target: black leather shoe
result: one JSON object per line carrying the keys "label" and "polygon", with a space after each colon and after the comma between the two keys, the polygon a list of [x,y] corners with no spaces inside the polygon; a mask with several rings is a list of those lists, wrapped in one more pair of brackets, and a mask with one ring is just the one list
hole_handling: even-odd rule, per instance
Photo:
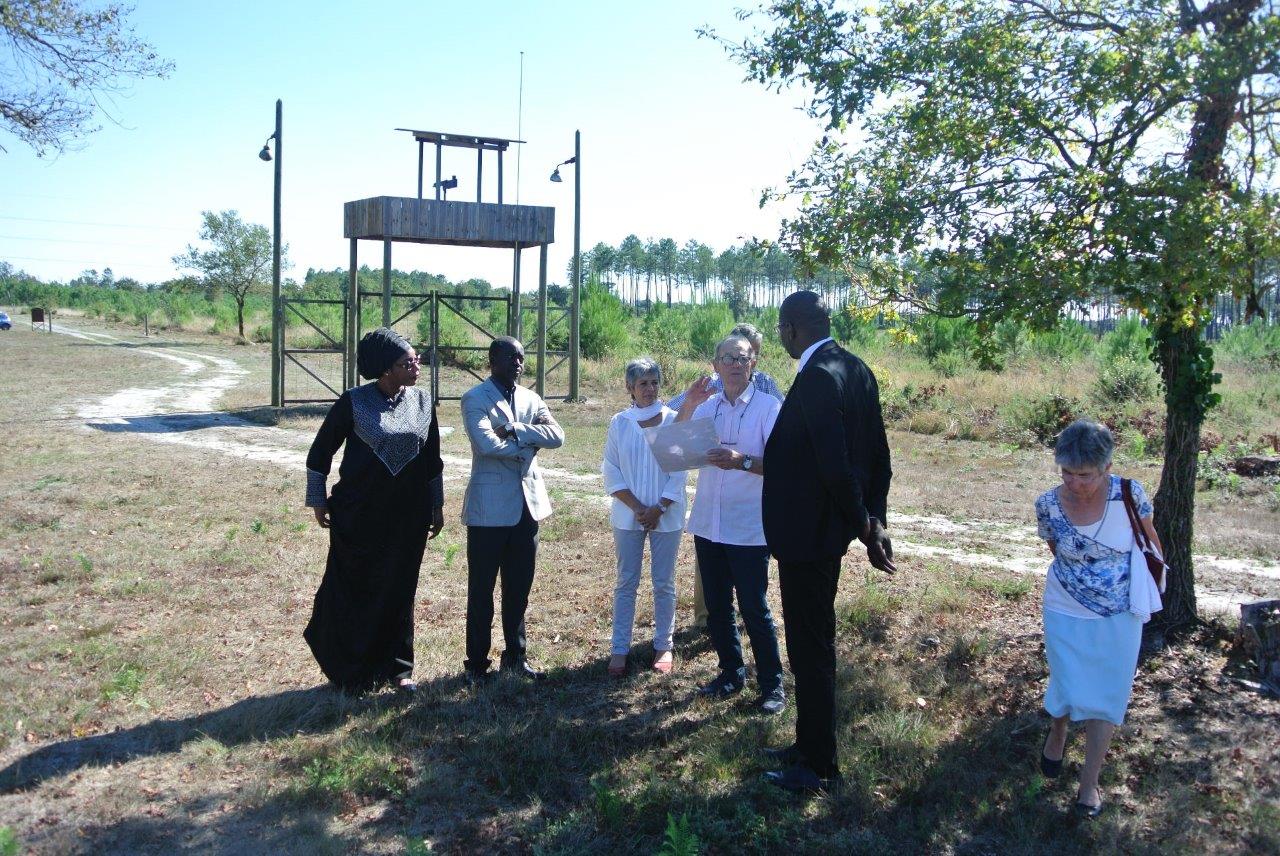
{"label": "black leather shoe", "polygon": [[409,696],[415,695],[419,688],[417,683],[411,679],[401,679],[394,685],[398,693]]}
{"label": "black leather shoe", "polygon": [[546,673],[538,670],[531,666],[527,660],[521,660],[504,663],[501,668],[503,673],[513,675],[527,680],[536,681],[545,679]]}
{"label": "black leather shoe", "polygon": [[1050,759],[1042,753],[1040,761],[1040,770],[1043,776],[1050,779],[1056,778],[1060,775],[1063,765],[1063,759],[1053,760]]}
{"label": "black leather shoe", "polygon": [[465,679],[469,686],[478,686],[490,683],[495,677],[497,673],[490,671],[478,671],[469,669],[465,671]]}
{"label": "black leather shoe", "polygon": [[700,695],[713,698],[726,698],[740,692],[743,688],[746,678],[742,675],[727,671],[721,673],[712,681],[697,690]]}
{"label": "black leather shoe", "polygon": [[761,751],[767,760],[784,768],[803,764],[805,759],[799,749],[794,744],[783,748],[766,748]]}
{"label": "black leather shoe", "polygon": [[762,776],[766,782],[791,792],[805,794],[837,794],[843,785],[843,779],[839,774],[826,778],[820,777],[809,767],[802,765],[795,765],[784,770],[767,772]]}

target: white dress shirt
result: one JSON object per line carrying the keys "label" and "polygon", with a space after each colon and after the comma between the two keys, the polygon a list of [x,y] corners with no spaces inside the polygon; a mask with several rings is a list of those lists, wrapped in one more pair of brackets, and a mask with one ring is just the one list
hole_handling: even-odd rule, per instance
{"label": "white dress shirt", "polygon": [[[645,506],[657,505],[663,497],[672,503],[658,520],[657,532],[679,531],[684,526],[686,470],[667,474],[660,469],[644,435],[644,430],[634,418],[630,418],[624,413],[615,414],[609,426],[602,463],[602,470],[606,494],[611,494],[626,488]],[[615,529],[634,530],[642,528],[633,511],[619,499],[613,497],[610,517],[611,524]],[[665,406],[661,412],[661,425],[671,424],[677,413]]]}
{"label": "white dress shirt", "polygon": [[[692,534],[720,543],[744,546],[762,546],[766,544],[762,523],[761,503],[763,476],[740,469],[725,470],[715,466],[700,467],[693,507],[686,528]],[[782,406],[777,399],[748,385],[734,404],[729,402],[721,391],[694,410],[693,418],[714,418],[718,438],[723,446],[758,460],[762,458],[766,443]]]}
{"label": "white dress shirt", "polygon": [[817,349],[827,342],[833,341],[832,337],[826,337],[810,345],[802,354],[799,359],[797,367],[797,374],[802,371],[813,354]]}

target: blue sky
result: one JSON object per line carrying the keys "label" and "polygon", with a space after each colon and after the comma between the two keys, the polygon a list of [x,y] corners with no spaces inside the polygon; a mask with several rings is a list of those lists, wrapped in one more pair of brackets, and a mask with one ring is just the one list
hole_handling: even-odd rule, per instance
{"label": "blue sky", "polygon": [[[729,2],[410,2],[350,3],[139,0],[132,18],[136,33],[176,65],[169,79],[139,83],[110,109],[117,120],[63,155],[41,158],[8,136],[0,160],[0,258],[42,278],[66,280],[88,267],[154,282],[176,274],[169,259],[196,238],[202,210],[236,209],[250,222],[271,223],[272,167],[255,156],[273,127],[275,98],[284,100],[283,234],[293,265],[285,274],[301,280],[307,268],[346,267],[348,249],[342,237],[342,202],[371,196],[416,194],[416,147],[400,127],[515,138],[521,51],[525,51],[520,202],[557,207],[556,243],[550,248],[549,279],[561,282],[572,250],[572,182],[549,183],[551,167],[572,154],[574,129],[583,135],[583,246],[627,236],[695,238],[722,250],[745,236],[774,237],[783,209],[758,209],[759,194],[801,163],[820,128],[800,111],[799,93],[772,93],[750,82],[717,43],[696,37],[696,28],[707,23],[728,34],[746,33]],[[426,270],[459,279],[478,275],[505,286],[511,273],[510,251],[396,245],[395,267]],[[474,152],[446,152],[443,172],[460,176],[458,199],[474,198]],[[380,245],[361,243],[361,262],[381,266]],[[536,250],[525,255],[524,288],[536,281]],[[506,197],[515,196],[516,157],[506,160]],[[492,154],[486,158],[486,199],[492,192]]]}

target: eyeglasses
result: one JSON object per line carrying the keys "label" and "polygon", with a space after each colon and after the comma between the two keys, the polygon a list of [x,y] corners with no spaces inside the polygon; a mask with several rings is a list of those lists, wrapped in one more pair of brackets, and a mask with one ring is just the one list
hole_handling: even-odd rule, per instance
{"label": "eyeglasses", "polygon": [[716,357],[715,361],[719,364],[725,366],[748,366],[752,360],[752,356],[742,356],[725,355]]}
{"label": "eyeglasses", "polygon": [[402,369],[407,369],[416,365],[420,365],[421,361],[421,357],[416,356],[414,357],[405,359],[400,361],[395,364],[396,367]]}

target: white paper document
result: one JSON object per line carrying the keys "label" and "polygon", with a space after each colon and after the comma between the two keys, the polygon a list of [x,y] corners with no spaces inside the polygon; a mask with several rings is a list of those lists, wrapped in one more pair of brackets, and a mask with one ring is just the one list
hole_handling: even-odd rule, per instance
{"label": "white paper document", "polygon": [[696,469],[707,465],[706,456],[708,451],[721,445],[715,431],[714,420],[708,417],[681,422],[676,422],[644,429],[646,439],[661,469],[665,472]]}

